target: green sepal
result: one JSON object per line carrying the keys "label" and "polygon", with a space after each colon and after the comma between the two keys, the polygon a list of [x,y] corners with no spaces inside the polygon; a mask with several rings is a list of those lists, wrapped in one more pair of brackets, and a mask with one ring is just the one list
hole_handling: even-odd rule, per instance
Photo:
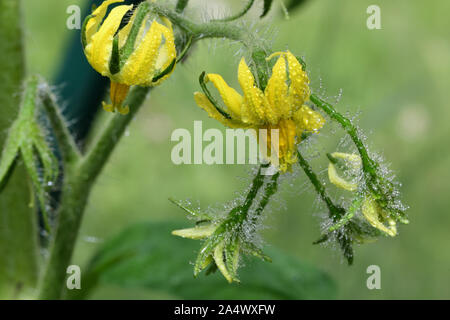
{"label": "green sepal", "polygon": [[149,2],[143,2],[137,7],[133,24],[129,33],[126,41],[124,45],[120,50],[120,68],[122,68],[125,64],[133,52],[135,48],[135,44],[144,20],[146,16],[150,11]]}
{"label": "green sepal", "polygon": [[237,277],[237,270],[239,265],[240,249],[239,237],[234,237],[234,239],[231,239],[225,247],[225,261],[226,267],[230,275],[235,282],[240,282],[238,278]]}
{"label": "green sepal", "polygon": [[331,235],[327,233],[327,234],[322,235],[320,238],[312,243],[314,245],[320,244],[325,242],[328,241],[328,240],[330,236]]}
{"label": "green sepal", "polygon": [[273,0],[264,0],[263,12],[260,17],[261,18],[265,17],[270,10],[272,5]]}
{"label": "green sepal", "polygon": [[205,272],[206,277],[207,276],[215,273],[218,269],[217,265],[215,263],[211,263],[213,264],[210,264],[208,268]]}
{"label": "green sepal", "polygon": [[212,219],[213,218],[209,215],[205,213],[195,210],[189,208],[184,205],[179,201],[176,200],[172,198],[169,198],[168,200],[183,210],[189,215],[194,218],[197,219],[197,222],[202,222],[211,221]]}
{"label": "green sepal", "polygon": [[194,275],[195,277],[203,270],[213,261],[212,258],[215,249],[218,244],[223,240],[223,236],[219,235],[213,235],[204,242],[199,252],[196,260],[194,266]]}
{"label": "green sepal", "polygon": [[296,56],[296,58],[300,63],[302,66],[302,70],[305,71],[306,71],[306,67],[307,67],[306,63],[302,57],[298,56]]}
{"label": "green sepal", "polygon": [[186,55],[191,47],[193,43],[193,37],[191,34],[191,37],[190,35],[185,43],[183,43],[183,49],[177,56],[176,63],[180,63],[186,56]]}
{"label": "green sepal", "polygon": [[259,86],[262,91],[264,91],[268,83],[269,78],[268,73],[269,75],[269,63],[266,59],[267,55],[263,50],[252,51],[252,59],[254,62],[255,67],[257,75]]}
{"label": "green sepal", "polygon": [[206,73],[204,72],[202,72],[199,78],[199,82],[202,89],[202,90],[208,99],[218,112],[227,119],[232,119],[231,116],[220,107],[219,107],[218,103],[211,94],[206,85],[205,80]]}
{"label": "green sepal", "polygon": [[346,234],[345,230],[343,231],[339,231],[337,236],[339,244],[343,253],[344,257],[347,261],[348,265],[353,265],[354,255],[352,243],[352,239]]}
{"label": "green sepal", "polygon": [[272,263],[272,259],[267,255],[259,248],[254,244],[252,243],[249,243],[245,244],[246,249],[248,252],[250,254],[266,262]]}
{"label": "green sepal", "polygon": [[92,18],[96,16],[91,14],[86,17],[83,23],[81,31],[81,40],[83,48],[84,49],[86,48],[87,44],[86,33],[86,29],[88,21]]}
{"label": "green sepal", "polygon": [[172,72],[175,67],[177,60],[178,59],[173,59],[170,65],[160,73],[153,78],[152,81],[154,83],[158,81],[167,75],[168,75]]}
{"label": "green sepal", "polygon": [[119,43],[119,39],[118,35],[116,35],[113,40],[112,50],[111,57],[109,65],[110,73],[113,75],[119,73],[121,68],[120,67],[120,56]]}

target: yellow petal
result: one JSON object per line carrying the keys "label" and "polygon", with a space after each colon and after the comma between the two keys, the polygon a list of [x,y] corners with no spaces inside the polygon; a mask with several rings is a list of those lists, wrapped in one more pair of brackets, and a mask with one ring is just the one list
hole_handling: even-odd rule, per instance
{"label": "yellow petal", "polygon": [[209,74],[205,77],[205,81],[211,81],[218,91],[222,98],[222,99],[230,112],[233,118],[240,118],[241,114],[240,110],[243,102],[243,97],[234,89],[228,86],[228,85],[225,81],[220,75],[216,74]]}
{"label": "yellow petal", "polygon": [[[166,25],[167,26],[160,26],[162,27],[161,31],[164,37],[164,43],[160,49],[158,53],[158,57],[155,64],[155,68],[156,72],[161,72],[168,68],[171,64],[177,57],[174,36],[171,22],[166,18],[161,18]],[[152,85],[157,85],[169,77],[175,68],[173,68],[170,73],[164,76]]]}
{"label": "yellow petal", "polygon": [[202,239],[211,236],[214,232],[216,230],[217,226],[213,224],[208,224],[210,225],[196,227],[192,228],[177,230],[172,231],[172,235],[179,236],[184,238],[197,239]]}
{"label": "yellow petal", "polygon": [[387,219],[388,223],[389,223],[389,227],[387,227],[380,221],[380,217],[386,217],[387,215],[382,208],[378,205],[373,197],[367,197],[364,201],[362,207],[362,212],[364,216],[371,225],[376,228],[392,237],[396,236],[397,232],[395,221],[391,219]]}
{"label": "yellow petal", "polygon": [[[336,168],[334,164],[330,162],[328,168],[328,174],[330,182],[339,187],[346,190],[351,191],[356,191],[358,186],[355,182],[346,180],[339,175]],[[349,166],[354,170],[359,170],[362,166],[360,155],[336,152],[331,154],[332,157],[337,158],[344,159]]]}
{"label": "yellow petal", "polygon": [[272,75],[269,80],[267,86],[265,90],[265,95],[268,101],[268,107],[266,111],[266,117],[269,122],[273,124],[277,124],[281,117],[288,118],[292,116],[293,111],[289,103],[288,96],[287,74],[286,69],[286,62],[284,57],[280,56],[274,66],[272,70]]}
{"label": "yellow petal", "polygon": [[215,249],[213,257],[216,264],[219,270],[229,283],[233,283],[233,278],[230,274],[228,270],[224,261],[224,242],[221,242]]}
{"label": "yellow petal", "polygon": [[[260,148],[264,148],[262,144],[266,143],[267,147],[267,154],[272,165],[280,170],[280,171],[285,172],[289,170],[293,164],[297,162],[296,135],[296,127],[294,121],[287,119],[283,119],[276,125],[270,125],[261,128],[267,130],[267,135],[266,140],[259,140]],[[278,139],[273,139],[275,132],[272,130],[278,130]]]}
{"label": "yellow petal", "polygon": [[280,171],[285,172],[290,169],[292,164],[297,162],[296,144],[295,140],[296,134],[296,128],[295,123],[291,120],[281,120],[279,124],[279,130],[280,160],[279,158],[280,164]]}
{"label": "yellow petal", "polygon": [[339,152],[335,152],[331,154],[333,156],[331,157],[337,158],[344,159],[348,165],[350,165],[353,169],[357,170],[361,168],[362,166],[362,162],[361,157],[357,154],[343,153]]}
{"label": "yellow petal", "polygon": [[218,121],[224,125],[231,128],[242,128],[246,127],[246,125],[237,120],[231,119],[227,119],[219,112],[217,110],[214,106],[209,100],[205,94],[199,92],[195,92],[194,94],[194,98],[198,106],[205,110],[211,118],[212,118]]}
{"label": "yellow petal", "polygon": [[146,86],[151,85],[152,80],[155,75],[155,65],[162,40],[162,31],[165,27],[155,21],[154,21],[147,33],[136,49],[131,55],[120,72],[117,80],[122,83],[130,85],[141,85]]}
{"label": "yellow petal", "polygon": [[334,164],[330,162],[328,168],[328,174],[330,182],[339,187],[346,190],[351,191],[356,191],[357,189],[357,184],[355,183],[350,182],[341,177],[337,172],[336,168]]}
{"label": "yellow petal", "polygon": [[92,14],[92,18],[87,22],[86,29],[85,34],[86,32],[86,38],[88,44],[91,40],[92,36],[98,31],[99,27],[105,16],[109,6],[110,4],[122,2],[125,0],[105,0],[100,6],[96,8]]}
{"label": "yellow petal", "polygon": [[109,68],[109,64],[112,52],[113,37],[119,27],[123,17],[132,7],[132,5],[127,6],[123,5],[114,8],[105,20],[98,31],[92,36],[85,49],[87,59],[93,68],[98,72],[104,76],[111,76]]}
{"label": "yellow petal", "polygon": [[242,58],[239,65],[238,72],[238,79],[241,87],[244,94],[244,101],[241,108],[241,115],[243,122],[247,123],[258,124],[264,123],[265,119],[265,108],[267,104],[266,98],[260,89],[255,86],[255,80],[253,75],[247,65],[244,58]]}
{"label": "yellow petal", "polygon": [[293,117],[299,131],[298,134],[300,135],[302,131],[316,132],[324,126],[325,120],[320,113],[314,111],[306,105],[302,105],[300,109],[296,111]]}
{"label": "yellow petal", "polygon": [[303,105],[309,98],[310,94],[309,84],[309,80],[307,74],[303,70],[301,65],[296,58],[292,53],[288,51],[286,56],[288,63],[289,78],[290,82],[289,93],[289,98],[291,102],[294,106],[299,107]]}

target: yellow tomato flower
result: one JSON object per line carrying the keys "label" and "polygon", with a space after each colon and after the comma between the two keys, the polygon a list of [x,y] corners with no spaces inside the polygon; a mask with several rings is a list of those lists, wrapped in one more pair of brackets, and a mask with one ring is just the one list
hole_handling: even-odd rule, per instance
{"label": "yellow tomato flower", "polygon": [[[219,121],[226,126],[233,128],[267,129],[267,141],[260,141],[260,144],[266,143],[269,158],[278,157],[280,171],[284,172],[290,169],[292,164],[297,161],[297,146],[304,131],[311,132],[317,132],[325,123],[324,117],[304,104],[310,97],[309,80],[306,73],[297,59],[290,51],[273,53],[268,59],[279,56],[272,70],[272,74],[264,91],[257,87],[255,79],[244,58],[241,59],[238,70],[238,79],[243,92],[243,96],[229,86],[219,74],[209,74],[204,77],[205,82],[211,81],[218,91],[227,109],[227,113],[217,109],[206,94],[198,92],[194,93],[196,103],[207,112],[209,116]],[[270,138],[274,129],[278,129],[279,139],[277,147]],[[278,148],[280,153],[276,154]]]}
{"label": "yellow tomato flower", "polygon": [[[106,16],[108,8],[111,4],[123,2],[125,0],[106,0],[85,20],[82,32],[82,40],[85,54],[89,63],[97,72],[111,79],[111,87],[110,94],[112,105],[103,104],[106,111],[117,111],[123,114],[128,113],[129,109],[121,105],[129,92],[129,87],[133,85],[144,86],[156,86],[170,75],[176,65],[176,53],[173,30],[170,21],[165,18],[161,18],[161,23],[154,20],[147,26],[150,16],[149,6],[147,2],[143,2],[133,11],[133,5],[120,5],[112,9],[110,13]],[[121,28],[123,22],[127,23]]]}

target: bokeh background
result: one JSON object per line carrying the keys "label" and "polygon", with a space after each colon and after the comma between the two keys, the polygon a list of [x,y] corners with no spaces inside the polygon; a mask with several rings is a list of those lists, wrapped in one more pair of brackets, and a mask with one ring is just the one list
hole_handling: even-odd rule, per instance
{"label": "bokeh background", "polygon": [[[384,239],[356,248],[355,265],[348,267],[336,249],[311,245],[319,236],[321,219],[318,214],[322,210],[303,173],[297,172],[285,182],[269,211],[262,234],[268,248],[275,247],[328,274],[338,290],[329,296],[344,299],[450,299],[450,196],[450,128],[449,124],[450,50],[450,24],[445,12],[450,12],[450,2],[442,0],[421,1],[415,0],[309,0],[290,13],[290,19],[285,19],[276,0],[271,16],[251,30],[272,37],[275,50],[290,50],[305,57],[312,82],[312,88],[337,105],[338,110],[358,115],[358,123],[366,132],[371,150],[383,153],[403,184],[402,192],[409,209],[410,225],[400,227],[400,234],[394,239]],[[184,65],[180,65],[170,79],[154,90],[142,110],[129,128],[96,185],[86,213],[73,263],[83,266],[105,241],[129,226],[139,224],[169,222],[178,227],[190,226],[182,211],[167,201],[169,197],[198,200],[202,207],[214,206],[232,199],[250,183],[249,166],[235,165],[175,165],[170,161],[171,150],[175,143],[170,141],[171,132],[177,128],[193,129],[193,120],[204,120],[204,127],[220,127],[195,105],[191,93],[199,89],[197,77],[202,71],[221,73],[230,84],[237,85],[236,72],[240,55],[238,46],[222,41],[209,41],[198,46]],[[28,69],[30,73],[39,73],[54,82],[60,77],[62,64],[71,46],[76,31],[66,29],[67,7],[76,4],[83,8],[91,1],[75,0],[24,0]],[[160,288],[121,287],[113,282],[101,284],[93,293],[92,298],[177,298],[177,294]],[[241,1],[208,1],[192,0],[187,14],[203,16],[219,15],[239,8]],[[317,139],[320,151],[335,151],[343,134],[332,125]],[[380,266],[382,275],[382,290],[368,290],[366,286],[366,268],[373,264]],[[382,30],[367,30],[367,7],[374,3],[381,7]],[[181,252],[187,250],[192,262],[199,243],[181,240],[177,249]],[[325,179],[326,160],[323,153],[313,162]],[[162,233],[158,241],[171,244],[170,233]],[[153,262],[163,267],[171,262],[160,259]],[[57,90],[71,90],[61,83],[55,83]],[[259,15],[261,0],[250,14]],[[185,268],[190,271],[192,267],[187,260]]]}

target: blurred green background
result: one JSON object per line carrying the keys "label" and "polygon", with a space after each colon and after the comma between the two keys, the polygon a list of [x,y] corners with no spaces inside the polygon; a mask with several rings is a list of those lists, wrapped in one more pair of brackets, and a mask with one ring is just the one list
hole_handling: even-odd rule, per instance
{"label": "blurred green background", "polygon": [[[445,12],[450,12],[450,2],[442,0],[423,1],[413,0],[310,0],[291,13],[289,20],[284,19],[275,0],[272,16],[256,29],[264,36],[271,36],[274,50],[290,50],[305,57],[314,91],[322,94],[334,103],[343,91],[337,109],[359,114],[358,121],[368,136],[372,150],[383,152],[403,185],[402,190],[405,202],[409,205],[410,225],[400,227],[400,236],[357,247],[354,266],[348,267],[337,250],[312,245],[319,235],[321,208],[304,175],[298,172],[284,183],[270,210],[263,236],[268,246],[274,246],[328,273],[336,282],[338,290],[337,299],[450,299],[450,211],[450,169],[449,89],[450,85],[450,24]],[[171,132],[177,128],[193,129],[193,120],[204,120],[204,127],[219,127],[193,102],[192,93],[199,89],[197,77],[202,71],[220,73],[231,84],[237,87],[236,71],[240,55],[238,46],[222,41],[212,41],[200,44],[185,64],[179,66],[171,78],[153,91],[145,106],[133,122],[98,181],[90,200],[73,260],[74,264],[84,265],[105,239],[136,223],[170,221],[180,227],[190,226],[182,211],[167,201],[168,197],[197,200],[205,208],[230,200],[248,186],[250,166],[234,165],[211,166],[203,165],[173,165],[170,158],[171,148],[176,144],[170,141]],[[73,31],[66,29],[67,7],[74,4],[85,5],[85,0],[24,0],[28,72],[42,74],[48,79],[54,78]],[[93,298],[174,298],[161,290],[125,290],[113,285],[103,285],[94,293]],[[241,1],[206,1],[192,0],[188,12],[196,13],[207,5],[209,12],[216,13],[238,8]],[[331,125],[318,139],[321,151],[334,151],[343,133],[334,134],[335,126]],[[373,264],[381,266],[382,290],[368,290],[366,286],[366,268]],[[382,30],[367,30],[367,7],[374,3],[381,7]],[[313,163],[326,179],[324,154]],[[258,15],[260,9],[254,8],[251,14]],[[193,267],[186,261],[186,269]],[[178,250],[184,250],[182,241]]]}

